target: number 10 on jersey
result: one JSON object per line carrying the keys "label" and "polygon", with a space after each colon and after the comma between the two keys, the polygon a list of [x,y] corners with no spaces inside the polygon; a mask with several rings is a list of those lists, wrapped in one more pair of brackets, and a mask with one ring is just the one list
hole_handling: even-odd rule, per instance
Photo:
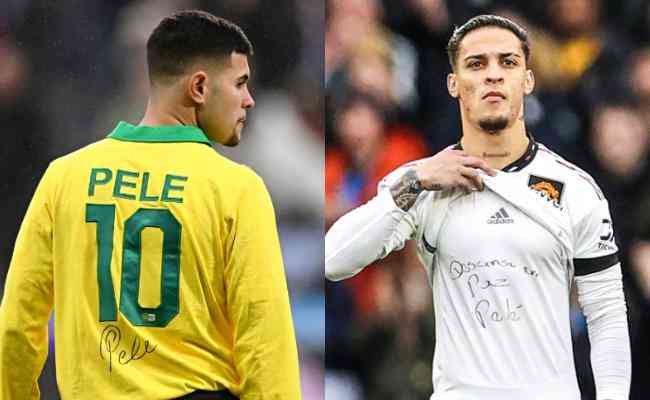
{"label": "number 10 on jersey", "polygon": [[[160,209],[140,208],[125,221],[124,229],[120,300],[119,311],[135,326],[165,327],[179,312],[179,285],[181,225],[168,209]],[[115,205],[97,204],[86,204],[86,223],[96,223],[97,249],[97,275],[99,291],[99,321],[117,321],[117,307],[111,271],[115,217]],[[161,304],[155,308],[141,307],[138,300],[139,292],[142,248],[141,243],[141,233],[146,227],[159,229],[163,232],[161,287]]]}

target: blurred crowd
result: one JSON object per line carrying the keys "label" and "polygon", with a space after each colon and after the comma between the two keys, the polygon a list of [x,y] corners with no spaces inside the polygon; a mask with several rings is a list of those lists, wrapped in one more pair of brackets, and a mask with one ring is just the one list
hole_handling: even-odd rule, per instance
{"label": "blurred crowd", "polygon": [[[536,77],[536,89],[525,101],[526,126],[534,138],[592,174],[609,200],[624,273],[624,283],[628,304],[633,356],[632,399],[647,399],[650,394],[650,273],[650,35],[650,1],[550,0],[542,2],[506,0],[327,0],[325,28],[326,186],[325,220],[327,228],[345,212],[369,200],[376,192],[376,185],[383,175],[405,162],[433,154],[458,141],[461,133],[458,105],[446,92],[446,74],[450,71],[445,48],[454,26],[459,26],[474,15],[489,13],[507,16],[528,29],[532,42],[531,67]],[[413,247],[407,248],[364,270],[360,275],[343,282],[326,284],[326,399],[339,400],[426,399],[431,392],[431,368],[435,331],[430,289]],[[589,362],[589,346],[585,321],[574,300],[571,317],[577,371],[584,400],[596,398]]]}
{"label": "blurred crowd", "polygon": [[[323,146],[324,140],[323,99],[323,53],[324,5],[319,1],[276,0],[272,2],[257,0],[120,0],[106,1],[94,0],[55,2],[47,0],[2,0],[0,7],[0,124],[3,134],[0,158],[3,178],[0,182],[0,219],[4,222],[0,231],[0,298],[17,230],[37,183],[50,160],[107,136],[121,119],[137,125],[143,114],[147,101],[148,81],[146,69],[145,44],[149,34],[162,18],[178,10],[198,8],[232,20],[244,29],[256,49],[251,61],[251,90],[256,102],[239,147],[228,149],[215,145],[215,150],[256,170],[267,183],[276,209],[299,348],[304,399],[323,399],[324,303],[322,282],[323,260]],[[57,399],[53,360],[51,353],[41,380],[43,398]]]}

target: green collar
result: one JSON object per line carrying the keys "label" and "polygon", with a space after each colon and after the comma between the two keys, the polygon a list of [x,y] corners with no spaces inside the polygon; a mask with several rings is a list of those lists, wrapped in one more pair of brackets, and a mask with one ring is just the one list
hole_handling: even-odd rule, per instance
{"label": "green collar", "polygon": [[126,141],[145,142],[195,142],[204,143],[210,145],[210,141],[200,128],[193,126],[177,125],[153,126],[135,126],[120,120],[114,131],[107,136],[110,138]]}

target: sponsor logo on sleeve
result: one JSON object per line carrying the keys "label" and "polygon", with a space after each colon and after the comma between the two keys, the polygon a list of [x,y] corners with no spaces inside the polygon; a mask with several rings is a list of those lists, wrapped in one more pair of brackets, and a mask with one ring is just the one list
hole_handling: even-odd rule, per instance
{"label": "sponsor logo on sleeve", "polygon": [[613,251],[617,249],[614,245],[614,237],[613,226],[611,220],[607,219],[602,219],[602,223],[601,232],[602,233],[599,238],[600,240],[597,245],[599,250]]}

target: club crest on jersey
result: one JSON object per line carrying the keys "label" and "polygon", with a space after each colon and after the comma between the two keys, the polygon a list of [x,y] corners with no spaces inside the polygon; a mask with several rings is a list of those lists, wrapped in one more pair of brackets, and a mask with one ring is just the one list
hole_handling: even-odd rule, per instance
{"label": "club crest on jersey", "polygon": [[559,205],[561,202],[563,192],[564,184],[561,182],[531,174],[528,182],[528,186],[532,189],[542,193]]}

